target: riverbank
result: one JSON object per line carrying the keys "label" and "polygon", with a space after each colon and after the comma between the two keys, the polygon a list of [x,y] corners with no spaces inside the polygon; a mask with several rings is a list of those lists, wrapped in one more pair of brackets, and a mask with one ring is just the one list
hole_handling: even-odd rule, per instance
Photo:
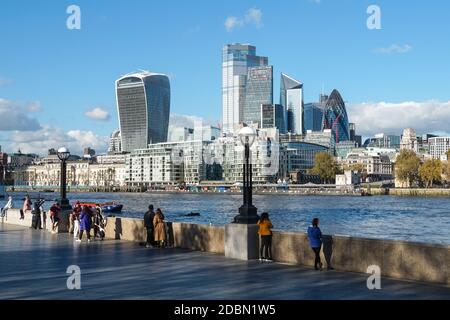
{"label": "riverbank", "polygon": [[410,197],[450,197],[450,189],[431,188],[427,189],[423,188],[372,188],[366,191],[372,195],[385,195],[389,196]]}

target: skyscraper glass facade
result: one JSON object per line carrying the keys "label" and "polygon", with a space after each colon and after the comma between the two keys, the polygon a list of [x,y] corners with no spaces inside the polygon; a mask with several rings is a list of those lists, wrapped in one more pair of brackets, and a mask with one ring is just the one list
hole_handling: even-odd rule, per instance
{"label": "skyscraper glass facade", "polygon": [[265,104],[261,106],[261,128],[265,129],[268,128],[277,128],[280,134],[286,133],[286,115],[285,110],[283,106],[278,104]]}
{"label": "skyscraper glass facade", "polygon": [[340,94],[337,90],[333,90],[331,94],[328,98],[325,105],[324,109],[323,122],[323,129],[331,129],[336,143],[343,141],[350,141],[349,122],[348,117],[346,109],[345,104]]}
{"label": "skyscraper glass facade", "polygon": [[252,67],[268,65],[268,57],[256,56],[256,47],[246,44],[230,44],[223,47],[222,64],[222,106],[223,132],[233,132],[234,126],[242,122],[244,106],[245,106],[245,91],[248,72],[248,68]]}
{"label": "skyscraper glass facade", "polygon": [[255,67],[249,68],[248,73],[245,94],[245,102],[243,112],[243,117],[242,122],[248,123],[257,123],[261,125],[261,105],[273,103],[273,66],[266,66],[264,67]]}
{"label": "skyscraper glass facade", "polygon": [[170,82],[166,75],[144,72],[125,76],[116,81],[116,97],[122,143],[122,151],[129,152],[138,149],[146,148],[148,144],[166,142],[167,138],[170,110]]}
{"label": "skyscraper glass facade", "polygon": [[321,131],[322,129],[323,111],[323,105],[319,103],[308,103],[304,105],[304,128],[305,132],[310,131]]}
{"label": "skyscraper glass facade", "polygon": [[302,134],[305,132],[304,121],[304,115],[303,92],[303,84],[300,82],[282,73],[281,75],[280,96],[280,104],[284,106],[286,110],[287,116],[287,130],[294,134]]}

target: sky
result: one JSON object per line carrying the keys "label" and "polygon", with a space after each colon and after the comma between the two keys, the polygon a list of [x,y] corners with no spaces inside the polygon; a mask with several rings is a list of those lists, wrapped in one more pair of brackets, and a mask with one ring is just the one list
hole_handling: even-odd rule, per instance
{"label": "sky", "polygon": [[[449,1],[329,0],[230,0],[226,1],[182,0],[163,1],[147,0],[112,1],[106,0],[28,0],[1,0],[0,5],[0,144],[4,152],[31,152],[45,154],[47,149],[66,145],[75,153],[90,145],[99,152],[106,151],[109,134],[118,127],[114,87],[114,81],[124,74],[141,69],[164,73],[170,77],[172,101],[171,105],[172,123],[180,124],[198,117],[211,124],[221,123],[221,48],[228,43],[250,43],[256,46],[258,55],[268,56],[275,72],[274,91],[275,102],[279,102],[279,76],[283,72],[303,82],[306,102],[316,101],[321,92],[329,93],[335,88],[340,91],[347,105],[350,121],[357,124],[358,133],[367,136],[379,133],[400,134],[405,127],[417,128],[418,133],[435,132],[450,132],[450,23],[448,17],[450,6]],[[70,5],[77,5],[81,10],[80,29],[67,29],[67,21],[72,15],[66,11]],[[376,5],[380,10],[380,29],[369,29],[367,23],[373,16],[373,11],[367,12],[370,5]]]}

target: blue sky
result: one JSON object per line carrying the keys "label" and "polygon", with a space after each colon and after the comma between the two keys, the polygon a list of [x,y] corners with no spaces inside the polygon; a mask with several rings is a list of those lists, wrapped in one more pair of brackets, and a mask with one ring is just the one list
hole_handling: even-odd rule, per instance
{"label": "blue sky", "polygon": [[[258,54],[268,56],[276,75],[274,86],[276,102],[279,98],[279,73],[284,72],[304,82],[306,102],[315,101],[324,87],[326,93],[337,87],[348,104],[350,120],[356,122],[364,135],[383,131],[400,134],[403,127],[412,126],[423,132],[446,131],[450,118],[450,23],[448,19],[450,4],[442,0],[409,2],[403,1],[359,0],[231,1],[178,0],[170,1],[143,0],[115,1],[104,0],[40,1],[6,0],[0,2],[0,143],[5,151],[15,151],[18,147],[33,152],[54,144],[67,142],[77,149],[91,141],[94,147],[100,148],[108,136],[118,125],[115,107],[114,80],[124,74],[141,68],[170,75],[172,87],[172,113],[198,116],[216,124],[221,119],[221,49],[224,44],[238,42],[256,45]],[[367,9],[373,3],[381,8],[382,30],[369,30],[366,25]],[[81,8],[81,30],[66,29],[67,7],[73,3]],[[232,16],[238,22],[232,30],[227,30],[225,23]],[[97,107],[97,117],[104,120],[93,119],[85,115]],[[258,13],[248,20],[249,11]],[[52,138],[53,133],[60,136],[59,140]],[[415,110],[409,117],[408,110]]]}

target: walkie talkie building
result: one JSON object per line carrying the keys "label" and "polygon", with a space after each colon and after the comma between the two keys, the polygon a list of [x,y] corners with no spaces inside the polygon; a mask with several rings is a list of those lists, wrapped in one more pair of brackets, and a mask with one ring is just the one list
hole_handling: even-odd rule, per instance
{"label": "walkie talkie building", "polygon": [[147,148],[148,144],[167,142],[170,108],[170,83],[169,79],[166,75],[147,72],[142,72],[125,75],[116,81],[116,94],[118,115],[122,142],[122,151],[126,152],[130,152],[137,149],[143,149]]}

